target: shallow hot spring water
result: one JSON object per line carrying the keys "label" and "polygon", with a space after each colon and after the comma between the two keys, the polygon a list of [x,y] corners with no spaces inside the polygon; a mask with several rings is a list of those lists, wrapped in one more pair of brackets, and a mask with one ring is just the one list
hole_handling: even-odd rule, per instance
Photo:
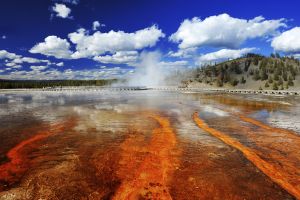
{"label": "shallow hot spring water", "polygon": [[277,97],[253,95],[226,95],[222,94],[146,91],[108,92],[31,92],[0,93],[0,199],[111,199],[117,200],[146,199],[257,199],[300,199],[300,99],[296,97]]}

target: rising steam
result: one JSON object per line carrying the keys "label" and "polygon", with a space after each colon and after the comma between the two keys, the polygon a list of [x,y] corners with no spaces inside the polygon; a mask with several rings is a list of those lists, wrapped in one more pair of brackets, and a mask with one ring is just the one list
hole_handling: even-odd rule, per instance
{"label": "rising steam", "polygon": [[140,58],[140,62],[138,63],[134,74],[131,75],[128,79],[128,85],[131,86],[159,86],[166,85],[165,79],[168,74],[168,70],[162,66],[161,61],[160,63],[161,59],[162,56],[160,52],[156,51],[152,52],[142,52]]}

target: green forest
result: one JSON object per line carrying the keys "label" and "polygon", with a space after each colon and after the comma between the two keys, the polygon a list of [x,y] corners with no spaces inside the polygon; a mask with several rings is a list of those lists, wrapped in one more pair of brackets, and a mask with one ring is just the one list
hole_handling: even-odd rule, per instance
{"label": "green forest", "polygon": [[76,86],[101,86],[110,85],[117,81],[114,79],[110,79],[106,80],[102,79],[104,80],[0,80],[0,89],[7,89],[28,88],[44,88],[55,87]]}

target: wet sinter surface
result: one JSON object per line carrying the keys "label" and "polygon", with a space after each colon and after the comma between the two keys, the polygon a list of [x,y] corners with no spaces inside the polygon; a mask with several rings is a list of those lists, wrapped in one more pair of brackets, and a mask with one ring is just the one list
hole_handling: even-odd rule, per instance
{"label": "wet sinter surface", "polygon": [[150,91],[106,92],[77,92],[71,93],[45,92],[9,93],[0,93],[0,199],[112,199],[116,200],[131,199],[283,199],[300,199],[300,100],[295,97],[281,97],[215,94],[205,94]]}

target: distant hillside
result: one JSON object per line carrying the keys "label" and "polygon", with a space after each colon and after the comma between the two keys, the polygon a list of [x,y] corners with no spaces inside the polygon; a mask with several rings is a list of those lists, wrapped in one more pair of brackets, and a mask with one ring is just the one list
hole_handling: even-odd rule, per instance
{"label": "distant hillside", "polygon": [[232,60],[217,64],[204,66],[195,70],[191,78],[183,82],[184,85],[190,87],[197,87],[201,86],[214,87],[235,88],[244,89],[259,89],[288,90],[300,89],[300,62],[296,59],[288,57],[279,57],[279,55],[274,55],[267,57],[255,54],[249,54],[244,57],[238,59]]}

